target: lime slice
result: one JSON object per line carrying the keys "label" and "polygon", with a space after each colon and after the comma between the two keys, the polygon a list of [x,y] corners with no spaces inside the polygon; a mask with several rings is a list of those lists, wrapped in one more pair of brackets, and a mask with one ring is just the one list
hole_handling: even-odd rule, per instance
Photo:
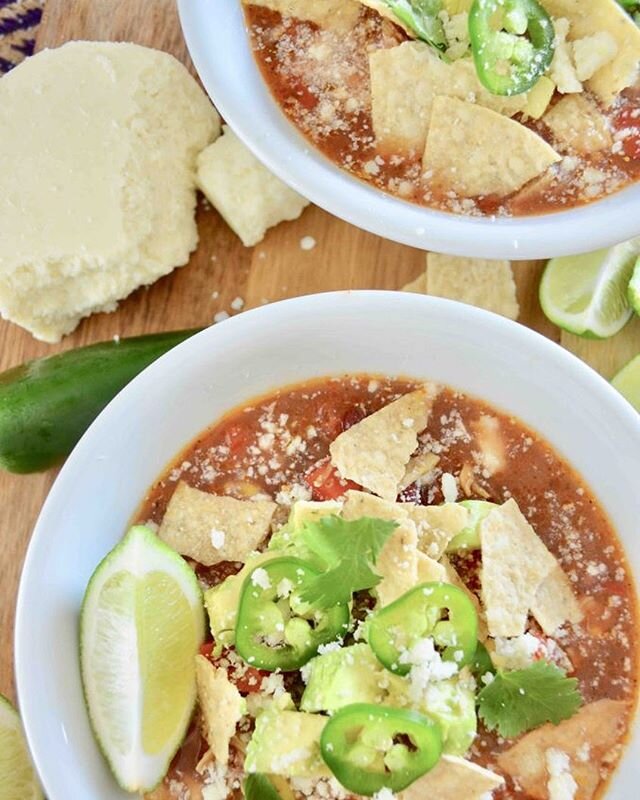
{"label": "lime slice", "polygon": [[204,615],[202,594],[195,574],[179,555],[169,548],[147,527],[138,526],[131,529],[125,538],[98,566],[88,585],[81,613],[80,632],[81,669],[86,702],[96,738],[119,784],[128,791],[148,791],[165,776],[171,760],[183,739],[191,716],[196,696],[195,657],[204,637]]}
{"label": "lime slice", "polygon": [[31,762],[24,736],[22,727],[18,714],[6,698],[0,695],[0,799],[5,800],[40,800],[43,796]]}
{"label": "lime slice", "polygon": [[632,309],[634,310],[636,314],[640,315],[640,258],[638,258],[635,263],[631,279],[628,288],[628,299]]}
{"label": "lime slice", "polygon": [[612,384],[630,403],[640,413],[640,353],[617,373],[612,380]]}
{"label": "lime slice", "polygon": [[552,259],[546,266],[540,286],[540,301],[545,315],[562,329],[581,336],[600,338],[608,338],[621,330],[633,314],[627,296],[627,289],[640,248],[640,239],[634,239],[611,248],[586,254]]}

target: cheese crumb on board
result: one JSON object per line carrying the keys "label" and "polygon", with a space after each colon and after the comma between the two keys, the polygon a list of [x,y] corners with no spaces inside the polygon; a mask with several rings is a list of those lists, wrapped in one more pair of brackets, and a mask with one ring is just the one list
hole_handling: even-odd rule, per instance
{"label": "cheese crumb on board", "polygon": [[267,229],[283,221],[297,219],[309,202],[268,171],[228,127],[224,126],[222,136],[199,155],[197,178],[199,187],[247,248],[253,246],[263,239]]}
{"label": "cheese crumb on board", "polygon": [[195,218],[195,166],[197,154],[219,134],[220,122],[216,110],[183,65],[166,53],[126,43],[71,42],[57,49],[41,51],[0,80],[0,129],[2,133],[3,163],[13,167],[0,169],[0,313],[44,341],[55,342],[74,329],[82,318],[98,311],[113,311],[120,299],[186,263],[198,240]]}

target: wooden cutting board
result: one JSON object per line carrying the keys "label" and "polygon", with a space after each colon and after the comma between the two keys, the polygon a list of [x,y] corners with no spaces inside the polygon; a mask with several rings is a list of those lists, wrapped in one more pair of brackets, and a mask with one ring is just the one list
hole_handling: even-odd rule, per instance
{"label": "wooden cutting board", "polygon": [[[263,242],[253,249],[245,249],[214,210],[199,209],[200,246],[187,265],[147,289],[140,290],[123,302],[116,313],[98,315],[84,321],[77,331],[55,347],[37,342],[21,329],[0,320],[0,370],[29,359],[113,337],[207,325],[219,310],[229,310],[232,299],[242,297],[246,308],[289,297],[338,289],[357,288],[397,289],[424,270],[424,253],[363,232],[312,206],[298,220],[272,229]],[[73,39],[131,41],[171,52],[191,67],[178,22],[174,0],[47,0],[37,48],[54,47]],[[0,694],[14,695],[12,638],[15,597],[24,555],[38,513],[55,476],[55,470],[42,475],[16,476],[0,473],[0,658]],[[627,328],[622,336],[601,344],[564,336],[542,316],[536,294],[542,263],[524,262],[514,265],[523,323],[568,346],[608,376],[640,349],[640,320]],[[302,251],[299,240],[310,235],[318,242],[314,250]]]}

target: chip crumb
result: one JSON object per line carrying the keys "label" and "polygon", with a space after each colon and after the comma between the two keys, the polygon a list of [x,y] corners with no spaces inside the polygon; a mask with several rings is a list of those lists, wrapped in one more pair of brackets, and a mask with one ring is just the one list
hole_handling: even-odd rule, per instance
{"label": "chip crumb", "polygon": [[221,310],[214,315],[213,322],[215,323],[219,323],[228,319],[230,316],[228,312],[224,310]]}
{"label": "chip crumb", "polygon": [[243,298],[236,296],[232,301],[230,305],[234,311],[240,311],[244,308],[245,302]]}

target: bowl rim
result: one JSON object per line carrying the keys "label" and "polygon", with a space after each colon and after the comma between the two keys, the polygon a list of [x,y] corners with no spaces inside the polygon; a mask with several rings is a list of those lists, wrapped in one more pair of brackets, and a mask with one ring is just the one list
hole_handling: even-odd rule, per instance
{"label": "bowl rim", "polygon": [[419,206],[385,193],[346,173],[323,155],[286,119],[266,87],[250,49],[240,3],[236,0],[217,0],[225,6],[222,12],[213,14],[210,0],[178,0],[180,21],[190,55],[205,88],[223,118],[255,156],[277,176],[295,190],[326,211],[358,227],[385,238],[420,249],[461,256],[518,260],[547,258],[591,251],[615,244],[640,234],[640,216],[632,212],[640,204],[640,183],[635,183],[608,197],[574,209],[526,217],[500,218],[467,217]]}
{"label": "bowl rim", "polygon": [[[16,607],[14,640],[16,685],[26,738],[39,774],[45,787],[51,791],[53,767],[48,743],[39,731],[38,722],[44,711],[32,699],[28,686],[33,683],[30,654],[30,596],[42,586],[42,572],[38,570],[41,548],[49,535],[48,520],[56,506],[64,506],[64,497],[97,441],[109,431],[112,417],[130,407],[140,395],[172,375],[178,374],[182,364],[205,353],[215,359],[216,350],[243,328],[252,329],[285,324],[297,314],[310,318],[320,309],[333,313],[338,306],[348,310],[359,304],[397,304],[413,311],[427,311],[464,322],[471,327],[484,324],[495,339],[508,338],[514,352],[520,354],[523,347],[528,347],[542,358],[551,358],[569,374],[567,380],[574,380],[595,394],[619,419],[620,424],[640,448],[640,418],[634,410],[607,381],[574,355],[536,331],[492,313],[445,299],[389,291],[361,290],[325,293],[293,298],[253,309],[226,320],[224,326],[212,326],[192,336],[158,359],[132,380],[106,407],[88,429],[60,471],[41,510],[28,547],[21,575]],[[635,739],[640,731],[640,720],[637,716],[631,733]],[[637,591],[640,584],[639,575],[633,572]],[[62,796],[49,794],[51,800],[63,800]],[[275,390],[280,383],[276,378],[273,385]]]}

